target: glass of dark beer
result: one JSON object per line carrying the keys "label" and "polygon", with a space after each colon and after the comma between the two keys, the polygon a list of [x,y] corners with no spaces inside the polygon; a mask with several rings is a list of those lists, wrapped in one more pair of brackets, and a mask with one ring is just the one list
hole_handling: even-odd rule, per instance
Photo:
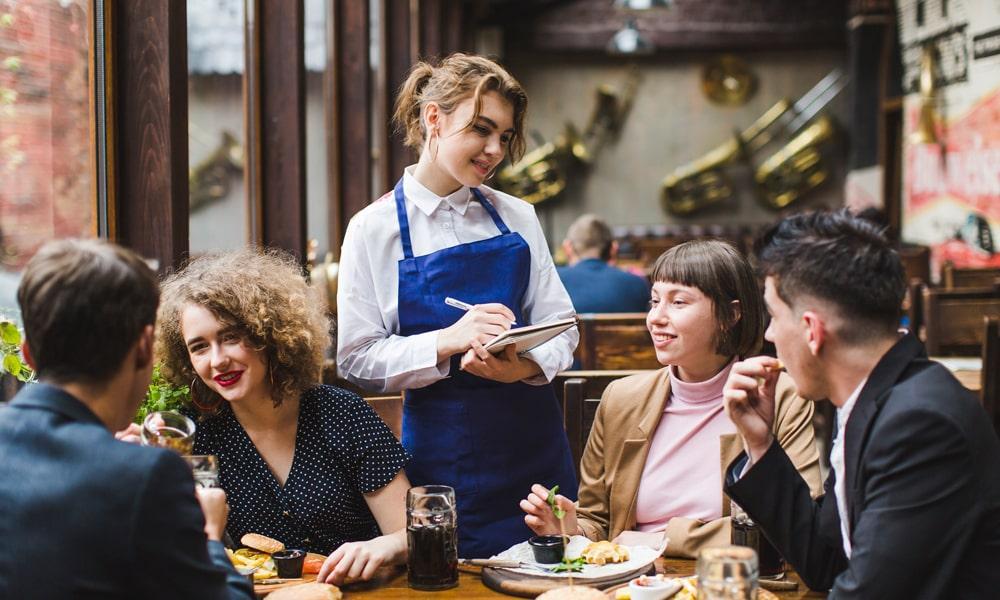
{"label": "glass of dark beer", "polygon": [[410,488],[407,495],[407,535],[409,556],[408,561],[408,583],[411,588],[421,590],[440,590],[454,587],[458,585],[457,524],[454,488],[440,485],[428,485]]}
{"label": "glass of dark beer", "polygon": [[784,575],[785,564],[782,556],[766,537],[760,527],[734,501],[731,505],[731,544],[748,547],[756,550],[758,556],[759,574],[760,579],[781,579]]}

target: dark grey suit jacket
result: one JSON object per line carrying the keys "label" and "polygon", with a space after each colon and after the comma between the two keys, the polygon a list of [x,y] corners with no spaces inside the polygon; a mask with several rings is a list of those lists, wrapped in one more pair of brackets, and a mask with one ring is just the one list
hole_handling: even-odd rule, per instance
{"label": "dark grey suit jacket", "polygon": [[95,598],[196,599],[254,598],[250,584],[233,569],[220,542],[206,542],[204,518],[194,492],[193,477],[187,464],[171,451],[118,442],[86,406],[58,388],[42,383],[26,386],[8,406],[0,407],[0,598],[65,599]]}
{"label": "dark grey suit jacket", "polygon": [[980,403],[942,365],[928,360],[921,343],[909,334],[892,347],[872,371],[852,411],[845,432],[845,461],[852,555],[849,561],[844,554],[834,490],[835,473],[831,472],[825,485],[826,495],[814,503],[808,488],[777,443],[741,478],[735,479],[744,454],[727,469],[726,492],[760,524],[768,537],[813,590],[832,589],[830,598],[888,599],[995,598],[1000,588],[1000,443]]}

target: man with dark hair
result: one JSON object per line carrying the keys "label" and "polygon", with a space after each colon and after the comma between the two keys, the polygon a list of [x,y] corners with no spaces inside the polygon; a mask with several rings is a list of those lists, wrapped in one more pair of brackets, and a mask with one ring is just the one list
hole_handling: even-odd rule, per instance
{"label": "man with dark hair", "polygon": [[615,267],[611,264],[617,256],[617,244],[608,225],[596,215],[586,214],[576,219],[569,228],[562,246],[568,260],[568,266],[557,267],[557,272],[571,299],[577,313],[647,312],[650,298],[650,286],[644,279]]}
{"label": "man with dark hair", "polygon": [[153,365],[154,326],[159,295],[156,277],[139,257],[127,250],[104,241],[64,241],[48,243],[29,262],[17,293],[25,329],[23,353],[41,382],[26,386],[0,414],[0,598],[60,599],[65,598],[254,598],[249,582],[233,569],[220,542],[228,510],[222,489],[199,489],[196,497],[191,469],[177,454],[165,449],[144,447],[117,441],[111,432],[125,429],[132,420],[148,386]]}
{"label": "man with dark hair", "polygon": [[[726,492],[744,508],[811,588],[831,591],[830,598],[991,598],[1000,586],[1000,444],[981,405],[944,367],[929,360],[916,336],[896,332],[904,286],[902,263],[875,225],[842,212],[799,215],[785,219],[769,231],[758,244],[759,263],[765,279],[765,301],[772,319],[765,337],[776,345],[778,358],[756,357],[734,364],[724,392],[727,411],[746,442],[746,453],[727,469]],[[788,370],[803,397],[815,400],[827,398],[837,407],[838,425],[824,497],[814,503],[807,487],[771,434],[775,381],[782,366]]]}

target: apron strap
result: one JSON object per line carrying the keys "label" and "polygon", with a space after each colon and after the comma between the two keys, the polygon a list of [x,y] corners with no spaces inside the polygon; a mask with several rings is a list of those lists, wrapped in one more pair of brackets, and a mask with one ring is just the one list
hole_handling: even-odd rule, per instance
{"label": "apron strap", "polygon": [[493,206],[477,188],[471,188],[473,193],[477,199],[489,214],[500,232],[500,233],[505,235],[510,233],[510,231]]}
{"label": "apron strap", "polygon": [[401,177],[398,181],[394,189],[394,194],[397,214],[404,257],[406,259],[412,259],[413,255],[408,220],[406,212],[404,191],[403,190],[403,178]]}

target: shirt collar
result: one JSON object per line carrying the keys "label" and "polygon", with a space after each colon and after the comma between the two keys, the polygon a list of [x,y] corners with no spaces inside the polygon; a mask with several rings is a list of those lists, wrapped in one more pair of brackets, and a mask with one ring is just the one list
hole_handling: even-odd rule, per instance
{"label": "shirt collar", "polygon": [[453,193],[443,197],[437,195],[418,181],[413,175],[416,165],[411,165],[404,169],[403,188],[405,196],[413,202],[417,208],[426,215],[430,215],[439,208],[442,202],[446,203],[454,210],[463,216],[468,208],[471,198],[470,188],[466,186],[461,187]]}
{"label": "shirt collar", "polygon": [[[842,406],[837,409],[837,417],[838,429],[841,433],[846,427],[846,425],[854,406],[859,397],[862,390],[867,382],[867,377],[861,381]],[[842,435],[837,436],[842,438]]]}

